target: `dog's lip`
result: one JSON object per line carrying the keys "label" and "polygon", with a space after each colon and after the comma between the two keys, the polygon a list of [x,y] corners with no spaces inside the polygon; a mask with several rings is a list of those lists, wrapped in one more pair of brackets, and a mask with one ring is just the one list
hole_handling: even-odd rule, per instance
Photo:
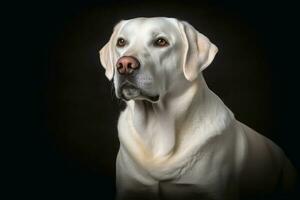
{"label": "dog's lip", "polygon": [[126,100],[133,99],[141,95],[141,90],[132,84],[123,84],[121,87],[121,97]]}
{"label": "dog's lip", "polygon": [[[160,95],[150,95],[148,94],[144,91],[132,83],[127,81],[121,85],[120,90],[120,97],[126,101],[132,100],[144,100],[152,102],[150,103],[155,103],[159,101]],[[138,93],[131,98],[127,98],[124,94],[124,89],[133,90],[138,90]]]}

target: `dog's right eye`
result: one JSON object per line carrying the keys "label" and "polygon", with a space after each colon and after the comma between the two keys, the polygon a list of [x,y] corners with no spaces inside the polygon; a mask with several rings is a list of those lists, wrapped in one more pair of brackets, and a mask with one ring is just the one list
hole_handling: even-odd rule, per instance
{"label": "dog's right eye", "polygon": [[126,40],[122,38],[119,38],[117,41],[117,42],[116,46],[119,47],[124,47],[126,44]]}

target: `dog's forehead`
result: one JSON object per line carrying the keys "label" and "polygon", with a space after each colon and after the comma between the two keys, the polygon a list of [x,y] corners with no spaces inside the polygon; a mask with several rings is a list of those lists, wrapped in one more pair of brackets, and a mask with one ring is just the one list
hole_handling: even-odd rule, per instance
{"label": "dog's forehead", "polygon": [[133,35],[132,33],[135,33],[135,35],[140,34],[138,33],[144,34],[145,32],[150,34],[161,33],[159,32],[168,33],[173,33],[175,32],[177,28],[176,19],[170,18],[160,17],[157,17],[153,18],[137,18],[131,19],[126,21],[120,33],[126,34]]}

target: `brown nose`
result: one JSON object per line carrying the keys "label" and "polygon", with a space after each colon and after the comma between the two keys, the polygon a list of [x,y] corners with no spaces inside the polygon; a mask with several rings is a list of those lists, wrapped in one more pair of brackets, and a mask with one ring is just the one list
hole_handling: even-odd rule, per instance
{"label": "brown nose", "polygon": [[140,67],[140,65],[139,61],[135,58],[131,56],[124,56],[118,59],[117,64],[116,64],[118,72],[123,75],[130,74],[132,73]]}

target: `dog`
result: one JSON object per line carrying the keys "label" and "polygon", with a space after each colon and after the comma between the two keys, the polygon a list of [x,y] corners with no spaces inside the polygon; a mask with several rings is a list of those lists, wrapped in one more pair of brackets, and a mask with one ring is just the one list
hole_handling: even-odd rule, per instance
{"label": "dog", "polygon": [[282,150],[272,141],[235,119],[234,115],[224,104],[218,96],[209,89],[203,77],[202,72],[213,60],[218,51],[217,46],[187,22],[165,17],[141,18],[122,20],[115,26],[109,41],[100,51],[100,61],[105,70],[105,74],[108,79],[113,81],[117,98],[123,99],[127,106],[125,110],[121,112],[118,122],[118,134],[120,146],[116,161],[116,184],[117,192],[116,196],[117,200],[130,199],[192,199],[243,199],[272,193],[280,188],[289,189],[296,183],[296,171]]}

